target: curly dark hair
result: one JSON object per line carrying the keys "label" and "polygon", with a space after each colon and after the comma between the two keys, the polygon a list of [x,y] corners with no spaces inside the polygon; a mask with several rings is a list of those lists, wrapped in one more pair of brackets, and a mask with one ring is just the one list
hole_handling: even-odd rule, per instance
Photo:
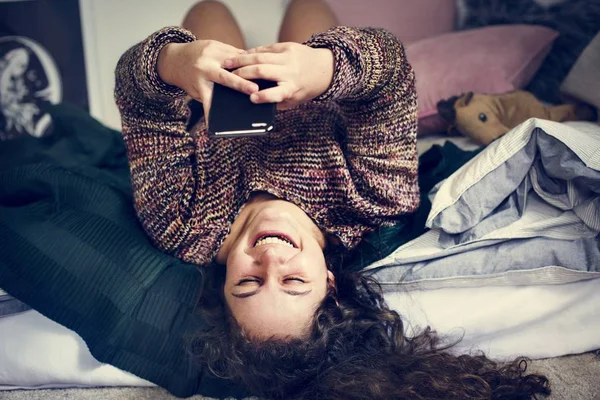
{"label": "curly dark hair", "polygon": [[257,396],[274,399],[342,399],[347,400],[402,399],[529,399],[550,393],[549,382],[545,376],[526,373],[527,359],[519,358],[507,364],[496,363],[482,355],[453,355],[447,351],[454,343],[446,344],[430,328],[413,337],[405,336],[403,323],[398,313],[388,308],[384,301],[380,285],[372,278],[363,274],[344,272],[336,274],[336,289],[331,289],[315,314],[309,338],[256,340],[246,335],[228,310],[223,296],[224,268],[211,268],[209,280],[203,291],[199,308],[210,328],[195,335],[190,343],[191,352],[201,367],[210,369],[215,375],[238,383]]}

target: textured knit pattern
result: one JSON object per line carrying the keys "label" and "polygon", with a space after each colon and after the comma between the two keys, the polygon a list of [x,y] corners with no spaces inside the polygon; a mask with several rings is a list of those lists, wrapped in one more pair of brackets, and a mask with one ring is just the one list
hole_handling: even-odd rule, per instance
{"label": "textured knit pattern", "polygon": [[416,124],[417,105],[413,70],[407,62],[403,47],[393,35],[383,30],[337,27],[313,37],[306,45],[330,49],[334,53],[335,67],[333,80],[328,90],[316,99],[296,109],[278,112],[274,131],[266,136],[224,139],[209,138],[202,120],[189,132],[185,130],[189,110],[183,91],[161,81],[156,68],[159,51],[168,43],[194,41],[194,35],[180,28],[165,28],[129,50],[121,57],[116,72],[116,100],[121,113],[124,138],[128,153],[136,210],[144,228],[159,248],[188,262],[204,264],[213,260],[239,211],[253,192],[263,191],[296,204],[307,213],[323,231],[337,236],[346,248],[354,248],[365,232],[380,226],[393,224],[401,214],[415,210],[419,202],[417,177]]}

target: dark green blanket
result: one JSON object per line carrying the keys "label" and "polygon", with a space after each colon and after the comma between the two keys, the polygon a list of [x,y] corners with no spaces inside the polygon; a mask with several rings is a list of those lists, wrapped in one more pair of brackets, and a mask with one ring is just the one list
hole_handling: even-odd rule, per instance
{"label": "dark green blanket", "polygon": [[[152,246],[135,217],[124,146],[119,133],[103,126],[83,112],[65,105],[51,108],[54,124],[54,134],[45,139],[23,138],[0,144],[0,287],[45,315],[79,334],[85,341],[95,358],[158,384],[177,396],[185,397],[200,393],[211,397],[242,396],[246,394],[229,384],[197,369],[187,355],[184,344],[185,335],[203,326],[193,312],[202,278],[201,269],[162,253]],[[370,234],[349,260],[349,268],[358,269],[424,232],[424,222],[431,205],[423,195],[422,204],[418,212],[402,220],[399,225]],[[421,157],[420,183],[427,192],[436,182],[446,177],[474,155],[448,143],[443,147],[437,146]]]}

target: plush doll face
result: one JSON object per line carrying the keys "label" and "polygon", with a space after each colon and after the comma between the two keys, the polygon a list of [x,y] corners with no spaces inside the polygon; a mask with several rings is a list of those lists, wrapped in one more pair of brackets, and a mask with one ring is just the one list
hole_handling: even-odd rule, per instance
{"label": "plush doll face", "polygon": [[479,143],[486,145],[510,130],[499,119],[500,110],[492,96],[474,94],[470,92],[460,96],[456,101],[455,106],[456,118],[454,124],[457,130],[462,134],[469,137]]}

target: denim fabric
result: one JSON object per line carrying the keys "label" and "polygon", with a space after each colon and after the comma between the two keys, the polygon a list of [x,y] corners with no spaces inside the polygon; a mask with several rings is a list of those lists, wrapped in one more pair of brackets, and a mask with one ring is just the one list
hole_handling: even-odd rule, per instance
{"label": "denim fabric", "polygon": [[496,241],[478,242],[462,246],[451,251],[446,251],[436,257],[422,256],[421,260],[405,262],[401,259],[394,259],[392,254],[386,261],[369,267],[370,272],[382,285],[385,291],[397,290],[401,286],[405,289],[434,289],[452,287],[466,287],[551,284],[562,284],[600,277],[600,242],[595,238],[585,238],[577,240],[563,240],[537,237],[537,238],[507,240],[500,242]]}

